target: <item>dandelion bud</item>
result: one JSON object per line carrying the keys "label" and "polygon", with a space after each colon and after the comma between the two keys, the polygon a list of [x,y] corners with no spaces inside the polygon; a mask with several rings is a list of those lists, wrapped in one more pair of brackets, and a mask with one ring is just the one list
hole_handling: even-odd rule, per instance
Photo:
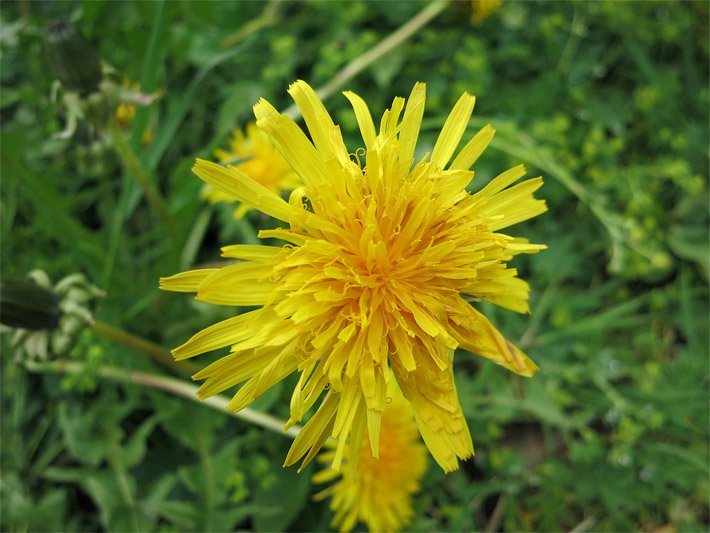
{"label": "dandelion bud", "polygon": [[18,360],[24,357],[42,360],[66,355],[71,350],[82,331],[94,324],[93,311],[103,292],[89,282],[83,274],[77,273],[67,276],[53,286],[48,275],[39,269],[31,272],[26,280],[14,280],[3,282],[0,288],[0,321],[11,328],[12,335],[11,346]]}
{"label": "dandelion bud", "polygon": [[29,280],[14,279],[1,282],[0,287],[0,322],[7,326],[32,330],[53,329],[58,325],[61,314],[59,296],[48,288],[43,287]]}
{"label": "dandelion bud", "polygon": [[102,77],[102,70],[99,56],[91,45],[76,30],[71,23],[63,20],[56,20],[49,23],[47,27],[47,37],[49,61],[56,76],[68,90],[77,92],[83,96],[98,90]]}

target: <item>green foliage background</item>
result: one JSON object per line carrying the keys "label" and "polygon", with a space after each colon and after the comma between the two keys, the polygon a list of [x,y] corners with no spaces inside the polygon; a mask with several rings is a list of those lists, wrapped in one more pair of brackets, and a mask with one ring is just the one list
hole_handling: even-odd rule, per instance
{"label": "green foliage background", "polygon": [[[346,85],[363,96],[376,115],[419,80],[429,83],[422,152],[426,152],[462,90],[479,97],[469,136],[489,121],[499,132],[477,166],[474,190],[511,165],[524,162],[532,175],[543,174],[550,213],[519,226],[514,232],[550,245],[548,251],[516,262],[533,289],[531,318],[484,305],[487,315],[513,340],[519,341],[543,370],[529,381],[464,354],[457,355],[457,383],[477,448],[476,458],[446,477],[431,463],[416,501],[412,531],[506,530],[705,530],[708,526],[708,79],[708,2],[507,2],[479,25],[471,24],[470,2],[452,3],[433,22]],[[189,172],[194,158],[225,144],[231,129],[247,123],[254,101],[261,95],[283,110],[288,104],[286,85],[300,77],[316,87],[420,11],[427,2],[188,2],[3,2],[0,7],[1,231],[2,274],[17,277],[41,267],[55,280],[79,270],[108,292],[96,317],[170,348],[197,330],[235,312],[158,292],[157,277],[218,258],[219,245],[254,240],[254,230],[272,223],[255,212],[243,224],[232,220],[230,206],[208,206],[199,199],[200,181]],[[326,530],[331,516],[326,504],[311,502],[310,474],[279,467],[290,440],[167,393],[96,378],[96,369],[106,366],[171,374],[145,355],[117,345],[89,330],[81,337],[70,357],[87,363],[88,371],[75,377],[27,372],[3,343],[0,499],[3,530]],[[52,78],[43,49],[45,24],[55,18],[72,19],[107,61],[147,91],[164,91],[160,102],[138,111],[127,135],[139,159],[127,167],[110,143],[97,142],[84,127],[70,141],[52,138],[63,126],[62,111],[50,100]],[[173,230],[154,215],[132,176],[139,172],[156,185],[167,206]],[[337,93],[326,104],[355,148],[357,126],[345,99]],[[285,417],[290,380],[258,401],[257,408]],[[139,141],[146,127],[153,133],[150,145]]]}

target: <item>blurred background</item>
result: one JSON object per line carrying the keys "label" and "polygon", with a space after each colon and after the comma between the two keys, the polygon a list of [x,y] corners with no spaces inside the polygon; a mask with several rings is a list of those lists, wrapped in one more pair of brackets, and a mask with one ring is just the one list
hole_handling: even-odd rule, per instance
{"label": "blurred background", "polygon": [[[196,157],[209,158],[252,119],[251,106],[261,96],[282,110],[290,105],[286,89],[297,78],[330,90],[325,103],[353,149],[361,145],[354,116],[340,89],[360,93],[376,116],[418,81],[427,81],[428,98],[419,150],[428,151],[452,106],[464,90],[478,96],[467,139],[488,122],[498,130],[495,139],[476,165],[475,191],[504,169],[523,162],[532,176],[543,175],[549,213],[516,227],[513,233],[550,245],[546,252],[514,262],[531,286],[531,317],[484,305],[486,315],[540,365],[542,371],[528,381],[463,352],[456,357],[457,386],[477,450],[476,457],[446,477],[430,460],[408,531],[636,530],[665,532],[708,530],[708,461],[708,100],[709,2],[550,2],[480,1],[433,4],[423,1],[190,2],[4,1],[0,6],[1,231],[2,277],[16,282],[31,273],[35,283],[54,286],[55,299],[33,308],[37,330],[6,328],[2,340],[2,442],[0,477],[1,528],[8,531],[329,530],[328,502],[312,502],[311,468],[300,474],[280,466],[290,439],[130,377],[138,371],[188,381],[192,363],[172,364],[167,351],[204,327],[237,312],[157,291],[157,279],[194,265],[218,261],[220,245],[255,241],[256,230],[274,223],[256,211],[237,222],[233,205],[205,203],[201,182],[189,170]],[[293,375],[257,401],[253,407],[285,420]],[[402,27],[393,48],[372,58],[367,53]],[[344,66],[375,59],[339,87]],[[92,78],[93,50],[104,63],[103,77]],[[35,301],[20,285],[14,301],[32,306]],[[86,41],[73,41],[70,24]]]}

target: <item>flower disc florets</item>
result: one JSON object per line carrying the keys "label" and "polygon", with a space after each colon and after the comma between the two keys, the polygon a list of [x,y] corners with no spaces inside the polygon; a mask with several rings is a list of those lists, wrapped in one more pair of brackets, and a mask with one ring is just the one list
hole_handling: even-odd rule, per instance
{"label": "flower disc florets", "polygon": [[179,359],[231,344],[232,353],[194,376],[206,380],[200,390],[205,397],[246,381],[229,405],[237,411],[291,372],[300,371],[300,380],[292,396],[290,425],[302,419],[327,388],[327,393],[290,450],[286,463],[311,460],[330,435],[339,441],[333,457],[334,469],[340,467],[347,442],[358,448],[367,426],[372,455],[379,456],[379,430],[391,368],[403,394],[412,405],[420,432],[435,459],[447,471],[457,468],[458,460],[474,453],[470,435],[457,397],[453,376],[453,352],[459,346],[524,376],[535,373],[537,366],[498,332],[468,301],[483,299],[519,312],[528,312],[528,287],[506,263],[518,253],[535,253],[544,247],[496,231],[546,211],[544,202],[532,197],[543,181],[535,178],[511,187],[525,172],[521,165],[503,173],[474,195],[465,190],[474,175],[469,169],[484,150],[494,133],[488,125],[469,141],[449,164],[471,116],[475,98],[465,93],[451,112],[431,153],[415,162],[414,153],[424,108],[425,84],[416,84],[408,101],[398,97],[383,115],[378,134],[366,105],[356,94],[345,93],[355,111],[365,146],[364,165],[345,148],[342,136],[313,90],[301,81],[288,90],[302,111],[312,142],[295,123],[262,100],[255,107],[257,122],[305,184],[285,202],[238,170],[199,160],[194,170],[203,180],[237,197],[241,201],[287,223],[289,227],[259,232],[262,238],[277,238],[291,243],[283,247],[236,245],[223,248],[223,256],[245,261],[219,269],[191,271],[162,280],[165,289],[197,293],[197,299],[218,304],[263,306],[202,331],[174,352]]}

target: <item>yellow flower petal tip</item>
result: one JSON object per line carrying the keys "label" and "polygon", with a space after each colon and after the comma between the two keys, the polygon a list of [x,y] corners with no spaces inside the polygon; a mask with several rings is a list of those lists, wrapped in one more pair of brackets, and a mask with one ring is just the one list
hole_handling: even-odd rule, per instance
{"label": "yellow flower petal tip", "polygon": [[289,243],[284,246],[231,245],[221,253],[241,262],[206,272],[197,270],[161,279],[162,289],[195,293],[198,300],[219,305],[258,306],[253,310],[208,327],[174,351],[179,359],[230,346],[231,353],[197,373],[202,397],[239,387],[228,407],[238,410],[293,372],[301,376],[291,396],[289,425],[298,422],[317,406],[288,452],[285,464],[308,464],[331,438],[337,442],[329,461],[334,469],[357,468],[346,451],[365,449],[382,460],[389,452],[384,432],[389,387],[396,381],[411,408],[421,437],[435,460],[446,471],[456,470],[460,461],[473,455],[473,444],[454,384],[453,359],[457,347],[476,354],[523,376],[533,376],[538,366],[503,336],[473,305],[484,300],[520,313],[528,313],[529,286],[508,263],[515,255],[539,253],[543,246],[498,231],[545,212],[545,202],[533,196],[542,183],[541,178],[522,180],[526,170],[520,165],[501,173],[473,194],[468,191],[473,166],[490,142],[495,131],[489,125],[462,144],[475,99],[464,93],[446,120],[430,155],[415,157],[426,97],[426,85],[416,83],[408,99],[396,98],[377,123],[363,99],[353,93],[344,93],[351,103],[366,149],[347,149],[340,131],[309,84],[298,80],[289,90],[302,114],[309,136],[290,118],[279,113],[263,99],[254,107],[258,125],[301,184],[286,201],[239,165],[228,167],[198,159],[194,170],[203,180],[246,205],[281,220],[287,226],[258,232],[260,238],[275,238]]}
{"label": "yellow flower petal tip", "polygon": [[[214,154],[221,165],[232,165],[241,172],[248,176],[274,194],[279,196],[299,186],[301,182],[298,177],[276,149],[266,133],[261,130],[253,122],[248,124],[244,130],[234,129],[228,148],[215,150]],[[202,196],[211,203],[235,203],[234,217],[239,219],[255,207],[230,190],[207,183],[202,192]],[[197,165],[195,169],[197,174]]]}

